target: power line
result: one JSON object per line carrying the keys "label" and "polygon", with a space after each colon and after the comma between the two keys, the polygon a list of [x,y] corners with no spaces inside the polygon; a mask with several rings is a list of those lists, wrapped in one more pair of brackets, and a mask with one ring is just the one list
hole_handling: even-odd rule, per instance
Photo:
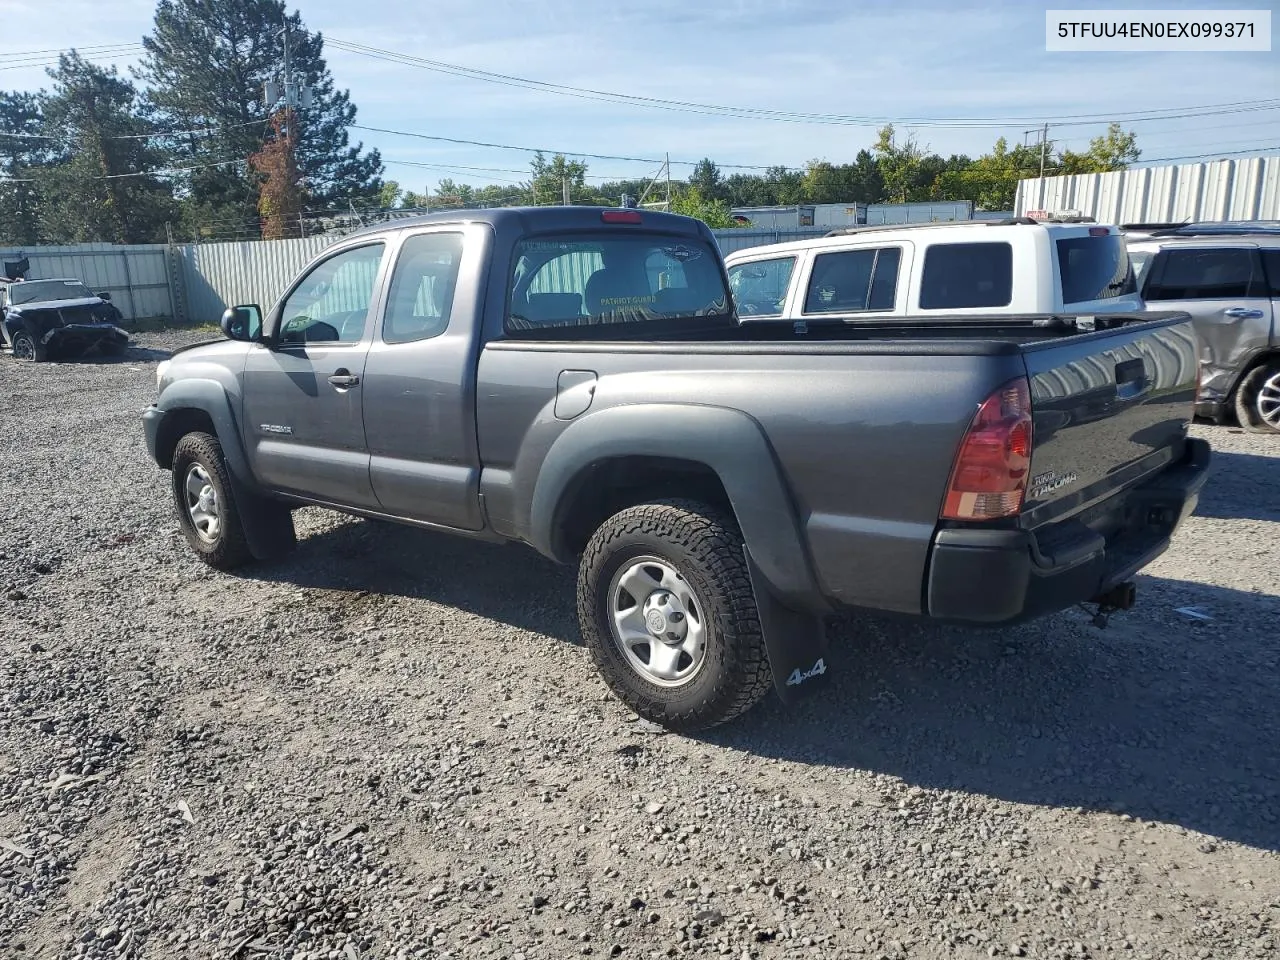
{"label": "power line", "polygon": [[[352,124],[349,128],[360,130],[441,142],[531,153],[558,154],[568,157],[578,157],[650,164],[663,164],[664,160],[660,159],[614,155],[606,155],[541,147],[529,147],[431,135],[356,124]],[[783,165],[760,165],[724,164],[716,163],[718,169],[769,170]],[[672,165],[696,167],[701,161],[687,161],[671,160]],[[798,170],[802,168],[784,168]]]}
{"label": "power line", "polygon": [[[259,125],[262,121],[256,120],[222,127],[214,127],[129,135],[115,135],[103,137],[104,140],[127,140],[160,139],[199,134],[219,134],[230,130]],[[35,139],[57,141],[63,141],[69,138],[51,135],[0,131],[0,136],[21,139]]]}
{"label": "power line", "polygon": [[[945,127],[1006,127],[1035,120],[1044,121],[1045,117],[966,118],[849,116],[743,107],[650,97],[547,82],[409,55],[328,36],[325,40],[334,48],[358,55],[466,78],[585,99],[696,113],[791,122],[864,126],[898,123],[905,125]],[[1053,122],[1055,126],[1076,126],[1115,122],[1143,122],[1160,119],[1179,119],[1275,108],[1280,100],[1267,99],[1171,108],[1156,108],[1132,115],[1076,114],[1060,115]]]}

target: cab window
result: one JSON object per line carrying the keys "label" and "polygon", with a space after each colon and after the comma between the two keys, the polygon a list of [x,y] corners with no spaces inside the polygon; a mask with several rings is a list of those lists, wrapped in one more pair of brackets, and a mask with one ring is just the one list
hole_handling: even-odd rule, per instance
{"label": "cab window", "polygon": [[280,344],[300,344],[312,342],[357,343],[363,336],[378,272],[385,246],[379,242],[346,250],[327,258],[311,270],[288,296],[281,311]]}

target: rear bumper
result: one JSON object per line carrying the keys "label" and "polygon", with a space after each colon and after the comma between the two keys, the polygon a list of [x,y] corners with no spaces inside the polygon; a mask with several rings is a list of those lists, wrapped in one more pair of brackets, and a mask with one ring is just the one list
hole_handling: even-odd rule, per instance
{"label": "rear bumper", "polygon": [[1104,505],[1112,516],[1123,514],[1123,527],[1106,538],[1080,521],[1068,521],[1055,528],[1051,542],[1036,533],[1017,530],[946,529],[939,532],[933,546],[926,583],[927,615],[938,620],[982,624],[1009,624],[1025,621],[1078,604],[1093,601],[1109,588],[1128,579],[1166,550],[1179,525],[1194,511],[1209,470],[1210,448],[1206,440],[1189,438],[1184,459],[1142,485],[1124,491]]}

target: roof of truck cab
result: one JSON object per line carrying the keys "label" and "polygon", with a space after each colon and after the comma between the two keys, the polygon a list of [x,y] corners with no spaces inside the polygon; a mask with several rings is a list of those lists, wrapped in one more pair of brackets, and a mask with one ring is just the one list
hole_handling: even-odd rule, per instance
{"label": "roof of truck cab", "polygon": [[687,216],[643,209],[596,206],[525,206],[481,209],[457,209],[399,218],[368,225],[348,235],[353,237],[391,232],[414,227],[448,223],[489,223],[497,230],[513,227],[524,230],[550,228],[600,227],[604,212],[634,212],[641,216],[641,228],[647,225],[690,234],[702,233],[702,222]]}
{"label": "roof of truck cab", "polygon": [[1082,229],[1104,227],[1117,236],[1120,229],[1115,225],[1103,223],[970,221],[950,221],[950,222],[869,226],[852,228],[834,234],[780,243],[744,248],[726,255],[726,260],[738,260],[753,259],[758,256],[769,257],[815,249],[844,248],[855,242],[880,243],[918,239],[924,236],[944,236],[949,242],[962,238],[971,241],[978,239],[990,241],[1003,237],[1025,235],[1031,231],[1041,231],[1051,234],[1065,234],[1078,235]]}

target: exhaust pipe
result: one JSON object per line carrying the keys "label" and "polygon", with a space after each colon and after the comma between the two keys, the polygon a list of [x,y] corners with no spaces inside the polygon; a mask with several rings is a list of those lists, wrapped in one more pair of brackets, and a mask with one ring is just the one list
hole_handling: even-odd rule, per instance
{"label": "exhaust pipe", "polygon": [[1101,609],[1108,610],[1129,610],[1136,604],[1136,584],[1132,581],[1126,581],[1115,585],[1095,598],[1094,602],[1098,604]]}

